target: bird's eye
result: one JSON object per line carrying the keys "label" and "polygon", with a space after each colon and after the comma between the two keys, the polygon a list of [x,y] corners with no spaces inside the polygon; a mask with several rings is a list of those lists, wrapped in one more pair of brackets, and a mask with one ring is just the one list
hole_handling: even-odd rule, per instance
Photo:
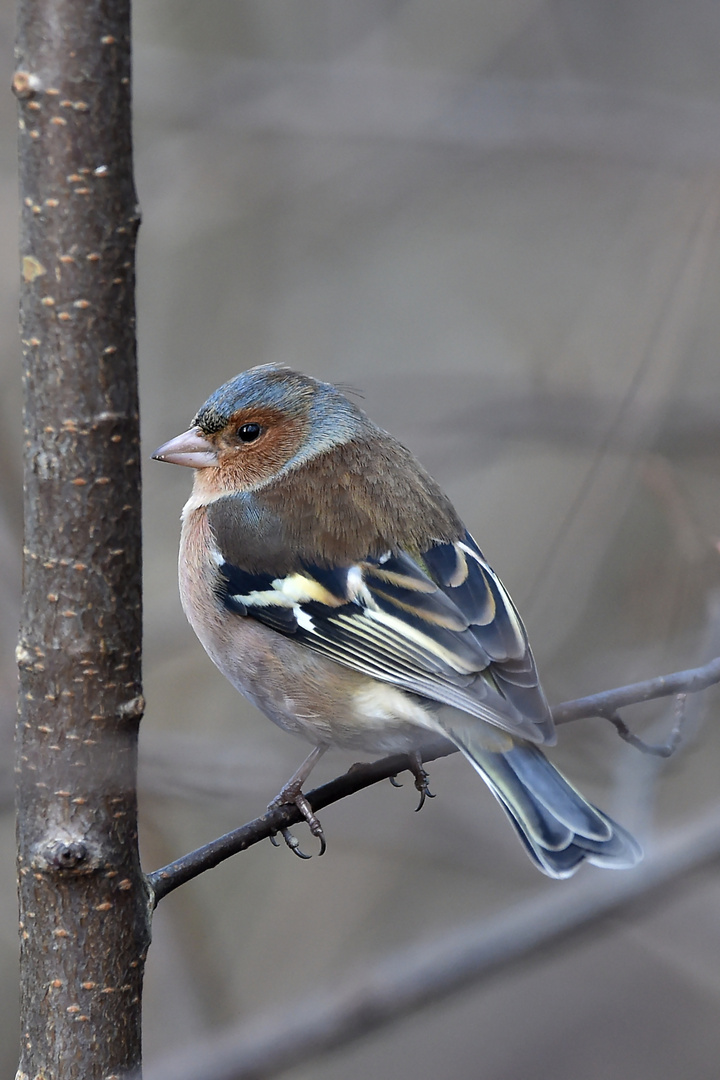
{"label": "bird's eye", "polygon": [[263,428],[258,423],[247,423],[238,428],[237,433],[238,438],[244,443],[249,443],[254,441],[263,433]]}

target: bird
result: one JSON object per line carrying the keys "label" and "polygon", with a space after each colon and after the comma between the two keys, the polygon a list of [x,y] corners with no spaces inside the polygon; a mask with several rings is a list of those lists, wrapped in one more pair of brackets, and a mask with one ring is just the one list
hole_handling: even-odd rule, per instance
{"label": "bird", "polygon": [[[377,425],[339,387],[274,363],[249,368],[219,387],[197,411],[188,430],[160,446],[152,457],[194,469],[193,490],[182,512],[179,563],[180,598],[186,616],[213,663],[233,685],[276,724],[313,744],[309,755],[270,805],[296,804],[325,851],[324,831],[301,790],[312,768],[330,745],[371,754],[407,753],[422,801],[429,792],[422,751],[440,738],[460,750],[499,801],[534,864],[550,878],[568,878],[585,861],[600,867],[631,868],[641,859],[641,847],[624,828],[582,796],[545,756],[542,748],[556,742],[555,728],[523,622],[512,600],[439,485],[405,446]],[[287,843],[305,858],[294,835],[281,829]]]}

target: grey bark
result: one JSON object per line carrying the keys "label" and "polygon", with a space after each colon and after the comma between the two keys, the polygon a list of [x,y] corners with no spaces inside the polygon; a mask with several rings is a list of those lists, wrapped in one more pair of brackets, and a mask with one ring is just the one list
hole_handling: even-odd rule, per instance
{"label": "grey bark", "polygon": [[18,654],[20,685],[16,778],[21,955],[21,1053],[18,1077],[109,1079],[139,1065],[141,972],[150,934],[147,895],[138,860],[135,782],[137,730],[143,707],[140,660],[141,630],[140,479],[134,296],[134,247],[139,220],[132,174],[129,0],[20,0],[14,90],[18,99],[21,212],[21,331],[24,359],[24,591]]}

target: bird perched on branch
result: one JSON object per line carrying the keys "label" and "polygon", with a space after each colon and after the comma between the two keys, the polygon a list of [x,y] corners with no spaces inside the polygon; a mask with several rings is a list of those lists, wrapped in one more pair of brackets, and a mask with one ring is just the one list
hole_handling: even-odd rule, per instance
{"label": "bird perched on branch", "polygon": [[420,756],[424,746],[442,736],[457,746],[495,794],[538,868],[554,878],[569,877],[583,860],[605,867],[631,867],[642,857],[638,845],[624,829],[582,797],[545,757],[539,746],[555,742],[553,724],[524,627],[510,597],[438,485],[406,448],[377,426],[334,386],[272,363],[247,370],[217,389],[197,412],[188,430],[160,447],[153,457],[194,468],[194,490],[183,511],[179,566],[180,591],[184,611],[209,656],[231,683],[282,728],[306,737],[314,749],[274,802],[297,804],[324,849],[323,830],[301,791],[312,767],[329,745],[375,753],[408,752],[423,799],[428,787]]}

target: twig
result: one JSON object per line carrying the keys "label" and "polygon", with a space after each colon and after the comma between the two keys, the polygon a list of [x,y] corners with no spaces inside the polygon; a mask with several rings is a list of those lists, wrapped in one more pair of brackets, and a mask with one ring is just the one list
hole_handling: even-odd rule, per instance
{"label": "twig", "polygon": [[720,656],[702,666],[678,672],[562,703],[552,709],[554,722],[560,724],[594,716],[605,717],[623,707],[677,694],[698,692],[720,682]]}
{"label": "twig", "polygon": [[513,966],[539,957],[588,927],[641,903],[644,911],[649,898],[671,883],[687,883],[689,873],[720,857],[720,818],[716,810],[663,842],[639,870],[626,874],[589,875],[581,881],[563,886],[562,898],[554,887],[494,918],[459,928],[428,946],[415,942],[327,995],[272,1008],[272,1013],[203,1040],[146,1070],[146,1080],[227,1080],[260,1080],[350,1042]]}
{"label": "twig", "polygon": [[677,696],[676,702],[675,721],[667,741],[663,744],[650,744],[633,734],[617,712],[608,713],[604,718],[611,722],[621,738],[635,748],[644,753],[663,758],[669,758],[676,750],[680,744],[686,716],[685,709],[687,695],[683,693]]}
{"label": "twig", "polygon": [[[176,888],[235,854],[301,821],[302,817],[294,807],[288,806],[275,809],[199,848],[149,875],[147,880],[157,903]],[[666,696],[698,692],[720,681],[720,657],[706,665],[564,703],[552,710],[557,724],[595,716],[613,718],[624,728],[624,723],[616,714],[620,707]],[[314,812],[367,787],[411,768],[408,755],[394,755],[375,762],[355,764],[345,774],[307,794],[307,799]],[[446,740],[440,738],[436,744],[428,747],[422,755],[424,763],[456,752],[456,748]],[[679,733],[670,737],[674,749]],[[641,742],[633,736],[630,740],[635,746]]]}

